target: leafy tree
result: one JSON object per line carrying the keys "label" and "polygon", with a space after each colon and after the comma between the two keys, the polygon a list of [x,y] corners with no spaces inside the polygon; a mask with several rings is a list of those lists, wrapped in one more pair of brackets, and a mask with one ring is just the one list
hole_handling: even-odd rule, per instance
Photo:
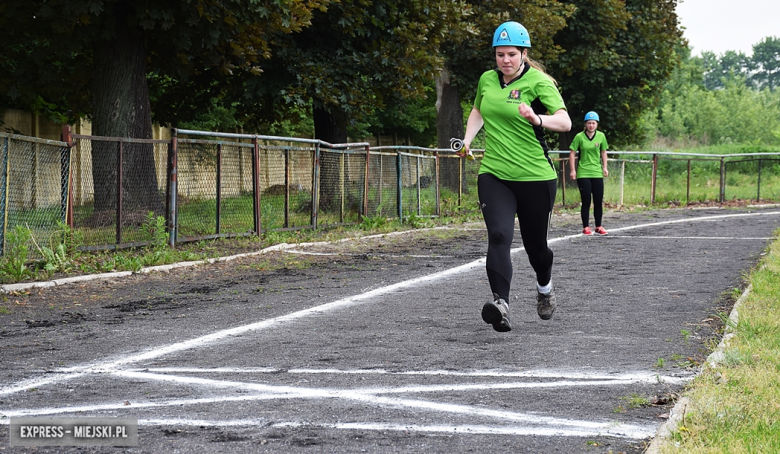
{"label": "leafy tree", "polygon": [[[529,53],[531,58],[546,64],[554,60],[562,50],[554,44],[552,39],[556,32],[564,27],[566,18],[574,9],[556,0],[488,0],[469,2],[464,10],[464,20],[457,27],[449,28],[441,50],[446,60],[436,78],[437,148],[450,148],[450,138],[464,137],[463,109],[462,102],[472,105],[478,80],[484,71],[495,68],[495,60],[492,44],[493,33],[501,23],[512,20],[522,23],[529,31],[532,47]],[[441,166],[441,183],[453,190],[457,190],[459,185],[466,189],[465,178],[458,180],[458,165],[464,166],[465,162],[454,160],[444,160]]]}
{"label": "leafy tree", "polygon": [[[117,137],[151,138],[151,110],[147,77],[148,72],[182,81],[213,70],[227,77],[237,71],[259,75],[261,61],[270,57],[274,40],[285,33],[298,32],[308,25],[314,10],[323,8],[330,0],[277,0],[273,2],[258,2],[246,0],[179,0],[163,2],[150,0],[0,0],[0,26],[4,31],[4,42],[0,55],[5,72],[0,80],[0,93],[7,95],[8,102],[39,111],[46,109],[71,121],[88,111],[95,135]],[[126,148],[124,198],[128,207],[138,206],[156,209],[161,205],[151,146],[134,146]],[[96,211],[110,210],[116,198],[116,153],[103,142],[94,142],[92,152]]]}
{"label": "leafy tree", "polygon": [[742,52],[738,52],[730,50],[720,56],[716,56],[713,52],[702,52],[701,60],[705,69],[703,78],[705,87],[710,90],[720,89],[725,87],[727,81],[737,78],[748,80],[748,71],[751,65],[751,59]]}
{"label": "leafy tree", "polygon": [[767,37],[753,46],[753,55],[751,59],[755,73],[751,79],[756,82],[758,87],[768,87],[771,91],[780,86],[780,38],[774,37]]}
{"label": "leafy tree", "polygon": [[461,106],[461,100],[473,101],[478,80],[483,72],[495,67],[495,59],[492,47],[492,36],[497,26],[504,22],[512,20],[522,23],[529,31],[532,47],[528,54],[536,60],[548,64],[556,59],[562,49],[554,44],[552,39],[555,34],[564,27],[566,19],[574,9],[556,0],[488,0],[479,2],[471,2],[464,11],[464,21],[458,27],[449,28],[441,50],[446,59],[444,66],[436,78],[437,90],[437,119],[438,147],[448,149],[450,137],[463,137],[463,112]]}
{"label": "leafy tree", "polygon": [[[690,57],[690,51],[686,48],[678,48],[677,53],[683,57],[681,64],[673,73],[671,78],[661,93],[659,106],[651,121],[652,127],[657,135],[670,141],[691,141],[703,144],[726,144],[733,143],[763,145],[777,144],[778,138],[772,132],[780,129],[780,92],[768,90],[756,90],[746,84],[745,76],[735,75],[731,71],[728,77],[722,77],[720,86],[709,90],[705,85],[705,60],[714,56]],[[739,106],[739,115],[734,115],[734,106]],[[719,62],[709,67],[721,67]]]}
{"label": "leafy tree", "polygon": [[312,102],[316,138],[332,143],[346,142],[348,126],[393,102],[403,102],[408,99],[427,96],[425,86],[441,65],[438,47],[449,23],[457,20],[458,4],[444,0],[421,2],[411,0],[397,1],[365,1],[332,3],[326,11],[317,11],[312,17],[312,25],[300,33],[280,38],[278,51],[273,58],[267,74],[269,86],[256,88],[286,103],[301,105]]}
{"label": "leafy tree", "polygon": [[[602,119],[601,128],[605,130],[613,147],[642,142],[641,116],[643,112],[657,105],[659,92],[678,63],[679,57],[674,50],[682,41],[682,33],[678,26],[678,19],[675,11],[677,0],[661,0],[649,2],[644,0],[571,0],[576,10],[564,29],[555,36],[554,43],[566,51],[548,65],[561,84],[563,96],[574,125],[581,124],[584,114],[591,110],[598,111]],[[576,126],[570,133],[560,135],[560,148],[566,149],[577,130]]]}

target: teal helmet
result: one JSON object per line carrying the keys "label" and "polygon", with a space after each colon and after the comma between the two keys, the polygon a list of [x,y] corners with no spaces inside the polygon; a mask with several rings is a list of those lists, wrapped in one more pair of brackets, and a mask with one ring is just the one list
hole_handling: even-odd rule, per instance
{"label": "teal helmet", "polygon": [[527,29],[519,23],[514,21],[510,21],[502,24],[495,30],[493,38],[493,47],[504,46],[510,46],[531,48],[530,38]]}
{"label": "teal helmet", "polygon": [[599,122],[599,116],[596,112],[592,111],[591,111],[585,114],[584,121],[595,120],[593,121]]}

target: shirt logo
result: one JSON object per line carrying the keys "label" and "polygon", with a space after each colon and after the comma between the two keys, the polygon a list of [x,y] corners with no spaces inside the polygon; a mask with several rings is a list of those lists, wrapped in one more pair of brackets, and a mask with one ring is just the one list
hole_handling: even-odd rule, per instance
{"label": "shirt logo", "polygon": [[520,102],[522,94],[521,90],[516,89],[512,90],[511,90],[507,98],[507,102],[511,102],[516,103]]}
{"label": "shirt logo", "polygon": [[600,147],[600,143],[596,142],[595,144],[594,142],[595,147],[598,148]]}

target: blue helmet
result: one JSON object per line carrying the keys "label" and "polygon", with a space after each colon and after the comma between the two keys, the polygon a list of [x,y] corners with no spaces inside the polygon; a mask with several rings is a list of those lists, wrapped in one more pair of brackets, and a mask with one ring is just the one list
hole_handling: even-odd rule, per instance
{"label": "blue helmet", "polygon": [[591,111],[585,114],[584,121],[594,120],[597,122],[599,122],[599,116],[596,112],[592,111]]}
{"label": "blue helmet", "polygon": [[514,21],[510,21],[502,24],[495,30],[493,38],[493,47],[502,46],[510,46],[531,48],[530,38],[527,29],[519,23]]}

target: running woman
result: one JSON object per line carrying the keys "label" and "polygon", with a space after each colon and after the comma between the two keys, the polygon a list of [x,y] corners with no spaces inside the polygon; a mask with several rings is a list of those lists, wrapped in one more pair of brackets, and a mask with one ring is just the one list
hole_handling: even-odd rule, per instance
{"label": "running woman", "polygon": [[493,298],[483,306],[481,314],[484,321],[500,332],[511,331],[508,302],[513,271],[510,253],[516,215],[519,222],[520,232],[529,261],[536,274],[537,288],[537,313],[542,320],[551,319],[557,306],[552,283],[553,251],[548,247],[547,236],[557,188],[557,173],[549,156],[543,128],[557,132],[570,131],[571,122],[555,82],[538,63],[527,57],[531,46],[529,34],[524,26],[514,21],[501,24],[494,32],[493,43],[497,68],[481,74],[473,107],[468,119],[461,156],[465,156],[479,130],[484,126],[486,133],[486,148],[478,176],[478,196],[488,235],[488,246],[486,268]]}
{"label": "running woman", "polygon": [[[584,130],[576,135],[571,144],[569,160],[570,166],[570,177],[577,180],[582,202],[581,217],[584,235],[591,235],[595,232],[589,227],[589,212],[592,198],[596,234],[604,235],[608,233],[602,225],[604,184],[603,179],[608,176],[607,157],[608,144],[605,136],[602,132],[597,130],[599,122],[599,115],[592,111],[586,114],[584,118]],[[579,152],[577,164],[575,168],[575,155]]]}

